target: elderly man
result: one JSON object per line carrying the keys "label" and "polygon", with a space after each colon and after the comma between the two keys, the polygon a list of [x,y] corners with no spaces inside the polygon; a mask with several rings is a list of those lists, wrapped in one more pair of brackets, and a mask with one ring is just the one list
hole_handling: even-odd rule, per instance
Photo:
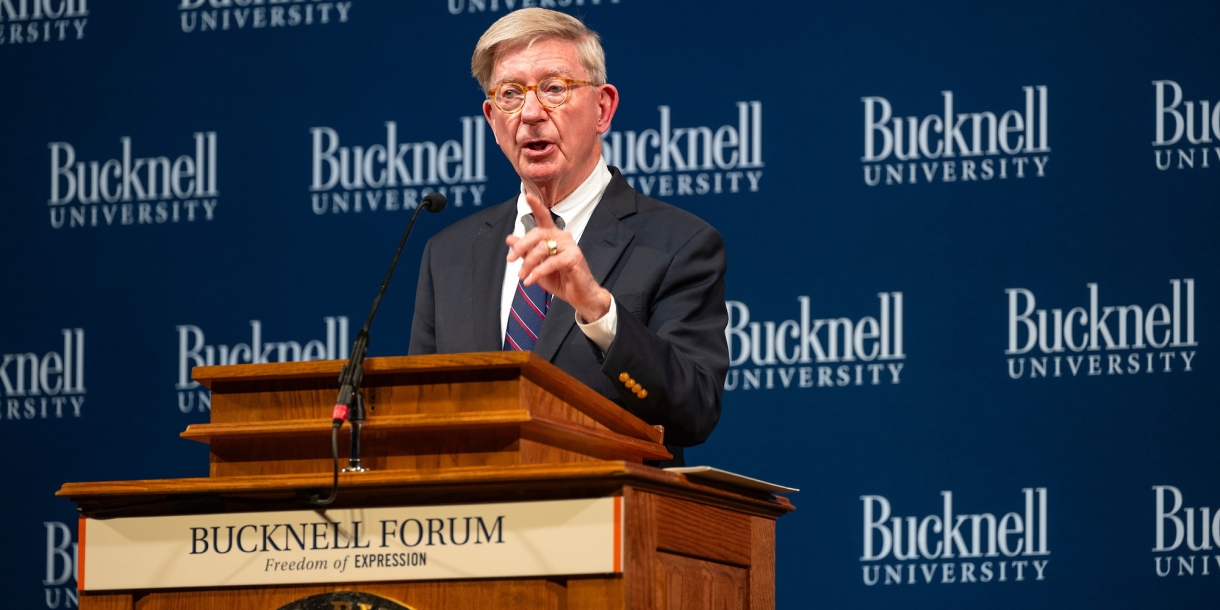
{"label": "elderly man", "polygon": [[577,19],[555,11],[535,8],[514,11],[493,24],[478,42],[472,60],[472,72],[488,96],[482,108],[498,143],[522,180],[519,196],[459,221],[431,239],[424,250],[409,352],[415,354],[530,349],[650,424],[662,424],[674,464],[683,464],[682,448],[704,442],[719,419],[722,389],[728,366],[724,293],[725,253],[718,231],[689,213],[636,193],[621,175],[602,160],[600,135],[608,130],[619,101],[618,90],[606,83],[605,58],[597,35]]}

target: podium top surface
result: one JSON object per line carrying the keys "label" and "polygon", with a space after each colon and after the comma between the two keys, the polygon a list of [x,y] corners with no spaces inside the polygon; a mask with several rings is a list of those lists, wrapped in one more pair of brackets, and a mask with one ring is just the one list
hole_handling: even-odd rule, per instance
{"label": "podium top surface", "polygon": [[[433,471],[375,471],[340,474],[341,506],[388,505],[399,502],[409,505],[472,503],[495,498],[502,502],[544,497],[597,497],[614,494],[614,486],[628,484],[730,507],[736,510],[775,518],[795,509],[787,498],[747,487],[695,478],[649,466],[619,461],[596,462],[453,468]],[[69,498],[78,504],[82,512],[121,516],[129,510],[151,514],[166,514],[195,503],[213,501],[246,502],[243,508],[260,510],[283,508],[274,501],[279,498],[288,506],[293,505],[296,490],[330,488],[332,474],[325,473],[232,477],[86,482],[64,484],[55,496]]]}
{"label": "podium top surface", "polygon": [[[384,357],[369,357],[364,362],[365,376],[374,375],[517,369],[530,378],[541,379],[555,377],[576,381],[554,365],[531,352],[507,351]],[[193,367],[192,379],[209,388],[217,381],[263,381],[338,376],[347,359],[292,362]]]}

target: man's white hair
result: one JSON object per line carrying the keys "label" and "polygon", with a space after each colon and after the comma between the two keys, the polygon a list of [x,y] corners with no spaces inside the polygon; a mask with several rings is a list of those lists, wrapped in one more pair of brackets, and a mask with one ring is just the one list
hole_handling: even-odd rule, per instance
{"label": "man's white hair", "polygon": [[589,80],[598,85],[606,83],[605,55],[598,35],[577,18],[560,12],[539,8],[526,8],[509,13],[492,24],[479,40],[473,53],[471,65],[473,75],[478,81],[484,92],[490,90],[492,74],[498,55],[503,52],[529,46],[540,40],[554,39],[574,42],[582,65],[589,75]]}

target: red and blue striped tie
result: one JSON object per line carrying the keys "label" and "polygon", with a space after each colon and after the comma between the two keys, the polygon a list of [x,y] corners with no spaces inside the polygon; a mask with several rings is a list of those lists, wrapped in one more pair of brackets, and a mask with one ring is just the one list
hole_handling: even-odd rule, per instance
{"label": "red and blue striped tie", "polygon": [[[503,349],[507,351],[521,351],[532,350],[536,344],[551,301],[552,295],[546,292],[538,282],[526,287],[519,279],[512,303],[507,325]],[[527,233],[536,225],[531,214],[522,219]],[[564,228],[564,220],[553,213],[551,217],[560,229]]]}
{"label": "red and blue striped tie", "polygon": [[519,280],[512,304],[506,330],[504,351],[519,351],[532,350],[536,344],[551,300],[551,295],[545,292],[539,282],[527,287]]}

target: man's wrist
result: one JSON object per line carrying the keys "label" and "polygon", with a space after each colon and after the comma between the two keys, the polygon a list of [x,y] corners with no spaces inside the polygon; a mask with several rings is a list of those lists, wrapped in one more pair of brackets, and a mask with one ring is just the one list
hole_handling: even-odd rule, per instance
{"label": "man's wrist", "polygon": [[617,333],[617,315],[612,295],[610,305],[605,314],[599,318],[587,323],[578,312],[575,314],[576,322],[581,331],[600,349],[603,354],[607,353],[611,344],[614,340]]}
{"label": "man's wrist", "polygon": [[590,304],[586,305],[581,308],[577,308],[577,314],[580,322],[587,324],[597,321],[604,317],[609,311],[612,304],[612,300],[611,293],[604,288],[600,288],[598,294],[592,299]]}

